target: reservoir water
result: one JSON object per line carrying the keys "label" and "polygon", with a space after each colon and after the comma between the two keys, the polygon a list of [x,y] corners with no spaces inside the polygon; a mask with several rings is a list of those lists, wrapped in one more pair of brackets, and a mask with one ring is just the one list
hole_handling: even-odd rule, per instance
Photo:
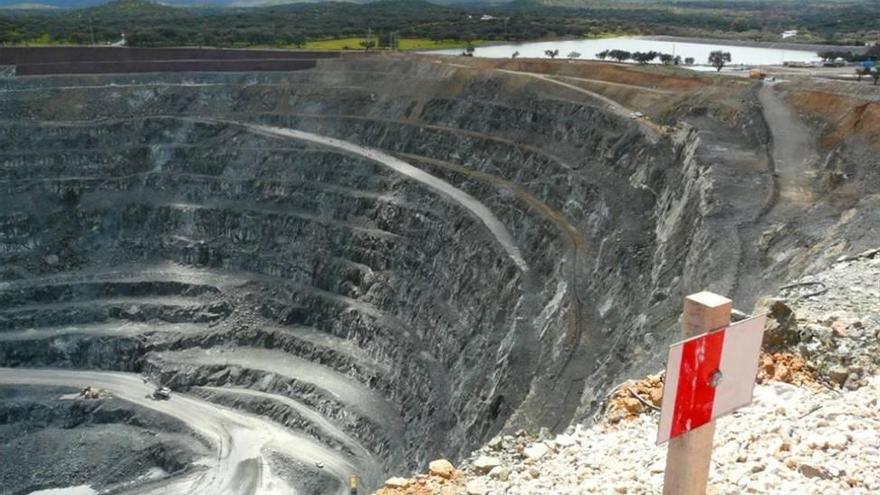
{"label": "reservoir water", "polygon": [[[545,50],[559,50],[559,58],[566,58],[570,52],[579,52],[584,59],[595,59],[597,53],[607,50],[619,49],[631,52],[642,52],[653,51],[678,55],[683,59],[693,57],[697,65],[707,65],[710,52],[720,50],[731,53],[731,65],[780,65],[784,62],[815,62],[820,60],[815,51],[726,45],[722,43],[703,43],[659,40],[629,37],[612,38],[535,42],[489,46],[476,48],[474,56],[490,58],[509,58],[517,51],[520,57],[533,58],[546,58]],[[431,51],[433,53],[456,55],[461,53],[460,49]]]}

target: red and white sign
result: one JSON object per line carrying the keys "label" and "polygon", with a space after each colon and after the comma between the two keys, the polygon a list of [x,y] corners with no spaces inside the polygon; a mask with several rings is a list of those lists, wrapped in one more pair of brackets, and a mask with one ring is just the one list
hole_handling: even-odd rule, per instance
{"label": "red and white sign", "polygon": [[665,378],[663,399],[657,443],[662,443],[712,421],[721,416],[751,403],[757,373],[766,316],[760,315],[681,342],[670,347]]}

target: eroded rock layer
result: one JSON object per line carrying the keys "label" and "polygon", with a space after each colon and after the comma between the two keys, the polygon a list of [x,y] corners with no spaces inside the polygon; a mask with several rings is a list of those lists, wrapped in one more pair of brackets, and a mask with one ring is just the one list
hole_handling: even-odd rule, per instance
{"label": "eroded rock layer", "polygon": [[[0,188],[0,366],[135,371],[206,401],[268,419],[303,435],[345,460],[368,487],[375,487],[387,474],[417,468],[439,455],[457,458],[505,427],[563,427],[593,411],[600,392],[624,368],[623,356],[644,351],[674,319],[679,293],[708,283],[731,285],[737,268],[719,263],[720,256],[737,250],[711,217],[719,212],[711,199],[712,174],[697,159],[699,135],[685,126],[661,138],[585,99],[545,84],[431,62],[346,59],[322,62],[316,70],[274,75],[162,75],[70,77],[5,80],[0,89]],[[346,481],[335,471],[336,480],[297,485],[303,491],[323,492]],[[293,477],[322,470],[304,454]]]}

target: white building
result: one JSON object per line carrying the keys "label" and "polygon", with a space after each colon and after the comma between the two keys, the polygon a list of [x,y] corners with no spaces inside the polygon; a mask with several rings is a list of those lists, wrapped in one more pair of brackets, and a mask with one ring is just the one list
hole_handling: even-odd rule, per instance
{"label": "white building", "polygon": [[781,36],[782,39],[787,39],[792,38],[797,36],[799,32],[798,30],[787,30],[789,31],[784,31]]}

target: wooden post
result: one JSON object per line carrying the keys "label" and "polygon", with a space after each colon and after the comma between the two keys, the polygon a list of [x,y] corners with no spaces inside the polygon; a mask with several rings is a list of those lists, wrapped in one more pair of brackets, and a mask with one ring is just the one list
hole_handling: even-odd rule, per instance
{"label": "wooden post", "polygon": [[[705,495],[707,489],[713,439],[715,426],[713,421],[670,440],[668,446],[663,495]],[[686,339],[729,325],[732,306],[731,300],[710,292],[701,292],[685,297],[682,321],[682,336]]]}

